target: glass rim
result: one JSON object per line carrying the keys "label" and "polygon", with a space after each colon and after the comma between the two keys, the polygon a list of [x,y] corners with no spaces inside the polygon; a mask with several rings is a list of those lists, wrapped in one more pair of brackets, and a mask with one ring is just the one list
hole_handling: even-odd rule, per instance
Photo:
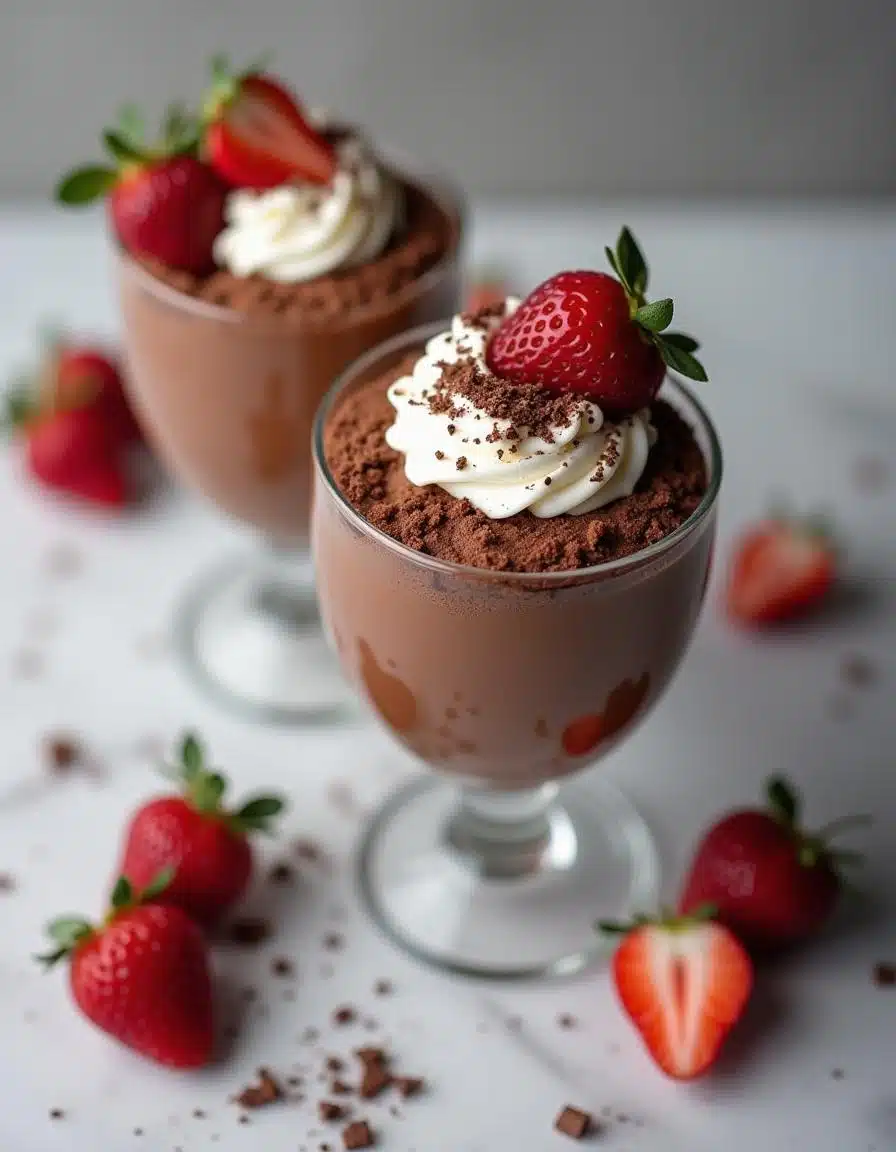
{"label": "glass rim", "polygon": [[351,503],[336,484],[324,452],[324,428],[334,405],[348,384],[380,360],[406,347],[425,344],[429,339],[450,327],[451,318],[407,330],[377,345],[355,360],[337,376],[318,407],[313,426],[312,451],[316,472],[330,495],[336,498],[341,512],[365,534],[390,550],[405,555],[413,564],[444,574],[523,585],[537,582],[539,586],[567,584],[572,581],[616,576],[638,569],[673,549],[695,531],[714,507],[720,489],[723,469],[723,456],[719,437],[711,417],[691,389],[675,373],[667,372],[663,386],[671,385],[693,407],[708,442],[709,483],[699,505],[681,525],[660,540],[630,555],[587,567],[544,572],[518,571],[500,571],[438,558],[420,552],[371,524]]}
{"label": "glass rim", "polygon": [[337,332],[364,322],[390,311],[425,293],[458,262],[468,214],[466,199],[459,185],[434,167],[413,160],[399,150],[386,147],[378,152],[401,179],[427,193],[446,214],[454,228],[453,242],[438,260],[421,275],[384,299],[372,301],[346,312],[334,321],[332,317],[324,323],[301,316],[254,314],[193,296],[156,276],[121,244],[113,234],[112,241],[118,262],[143,290],[175,309],[211,322],[236,325],[250,330],[292,332]]}

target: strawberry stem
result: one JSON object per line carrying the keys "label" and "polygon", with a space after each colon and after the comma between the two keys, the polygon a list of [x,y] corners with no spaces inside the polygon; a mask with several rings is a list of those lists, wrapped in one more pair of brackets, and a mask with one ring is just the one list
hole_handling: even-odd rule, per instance
{"label": "strawberry stem", "polygon": [[638,326],[646,340],[655,346],[667,367],[690,379],[705,382],[708,377],[702,364],[693,354],[699,346],[698,342],[687,334],[666,332],[674,313],[673,301],[669,297],[649,304],[645,297],[649,276],[648,265],[638,244],[630,230],[623,226],[618,239],[615,251],[607,247],[605,251],[609,264],[621,282],[627,296],[632,320]]}
{"label": "strawberry stem", "polygon": [[227,777],[207,769],[204,749],[196,733],[188,732],[182,739],[180,749],[180,763],[171,774],[182,783],[185,795],[194,808],[207,815],[223,815],[234,832],[242,834],[253,832],[272,833],[272,819],[286,808],[283,799],[274,795],[260,795],[249,799],[236,811],[228,812],[222,804],[228,785]]}

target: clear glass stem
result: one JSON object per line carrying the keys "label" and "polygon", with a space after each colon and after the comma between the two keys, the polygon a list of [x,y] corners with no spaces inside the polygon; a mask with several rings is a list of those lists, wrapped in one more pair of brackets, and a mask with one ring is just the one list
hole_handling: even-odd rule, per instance
{"label": "clear glass stem", "polygon": [[481,877],[491,879],[518,879],[540,871],[552,849],[553,835],[551,816],[558,789],[553,783],[535,789],[506,792],[464,786],[460,791],[457,805],[445,828],[445,839],[448,847]]}
{"label": "clear glass stem", "polygon": [[310,627],[317,627],[317,615],[313,602],[309,600],[308,589],[313,586],[313,571],[309,554],[305,551],[292,549],[266,540],[254,596],[255,606],[259,613],[288,632],[304,632]]}

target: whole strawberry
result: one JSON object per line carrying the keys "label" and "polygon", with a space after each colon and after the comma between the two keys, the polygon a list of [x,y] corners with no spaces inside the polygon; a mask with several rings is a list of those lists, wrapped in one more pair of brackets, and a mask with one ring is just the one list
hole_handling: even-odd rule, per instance
{"label": "whole strawberry", "polygon": [[842,887],[839,866],[858,861],[858,853],[829,847],[830,834],[850,824],[866,821],[864,817],[848,818],[813,834],[803,831],[799,824],[798,796],[783,779],[772,779],[767,786],[768,808],[733,811],[710,828],[699,845],[678,907],[684,915],[707,903],[713,905],[719,918],[753,951],[769,951],[801,943],[816,935],[832,914]]}
{"label": "whole strawberry", "polygon": [[668,298],[647,304],[648,266],[631,232],[623,227],[615,251],[605,250],[617,278],[598,271],[563,271],[536,288],[502,324],[492,337],[486,354],[492,372],[515,383],[535,383],[552,390],[579,392],[596,402],[610,416],[621,416],[651,404],[669,368],[695,380],[707,380],[705,370],[693,354],[699,345],[692,337],[667,331],[673,316],[673,301]]}
{"label": "whole strawberry", "polygon": [[120,368],[116,360],[105,350],[65,339],[56,347],[50,383],[53,393],[54,407],[79,407],[97,403],[124,443],[140,442],[142,435],[125,392]]}
{"label": "whole strawberry", "polygon": [[228,811],[222,806],[227,783],[223,776],[206,768],[202,748],[197,738],[191,734],[183,739],[176,775],[183,785],[183,794],[159,797],[145,804],[134,814],[127,832],[120,871],[137,888],[147,884],[161,869],[170,869],[174,877],[163,893],[164,902],[177,905],[201,924],[211,926],[242,897],[252,874],[252,853],[248,834],[269,831],[271,819],[283,809],[283,800],[273,796],[259,796],[249,800],[238,811]]}
{"label": "whole strawberry", "polygon": [[56,189],[56,198],[66,205],[80,205],[106,195],[109,215],[120,242],[131,254],[156,259],[171,268],[200,274],[213,268],[213,245],[224,224],[224,210],[227,188],[214,171],[198,158],[198,127],[177,105],[169,111],[163,141],[156,147],[145,147],[131,112],[125,124],[103,134],[104,142],[115,163],[115,167],[87,166],[68,174]]}
{"label": "whole strawberry", "polygon": [[713,1065],[725,1039],[745,1010],[753,985],[752,963],[740,942],[726,927],[712,921],[712,909],[700,908],[690,916],[650,918],[640,916],[633,924],[602,923],[601,930],[623,935],[613,960],[613,979],[622,1007],[635,1025],[653,1059],[668,1076],[684,1081],[702,1076]]}
{"label": "whole strawberry", "polygon": [[76,1003],[90,1021],[123,1044],[160,1064],[185,1069],[201,1067],[210,1061],[213,1048],[213,1000],[205,944],[201,932],[182,910],[153,902],[169,879],[168,874],[160,874],[149,888],[137,894],[123,877],[112,894],[111,909],[99,927],[79,918],[66,917],[52,922],[47,929],[56,946],[49,954],[38,958],[49,967],[66,957],[70,962],[70,986]]}

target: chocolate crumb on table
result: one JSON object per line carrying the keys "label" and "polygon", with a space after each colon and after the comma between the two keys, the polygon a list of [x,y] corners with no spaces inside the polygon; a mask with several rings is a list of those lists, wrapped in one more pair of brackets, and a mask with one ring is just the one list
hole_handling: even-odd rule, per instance
{"label": "chocolate crumb on table", "polygon": [[52,1108],[49,1112],[50,1119],[55,1120],[61,1120],[65,1118],[65,1112],[63,1109],[56,1107],[57,1108]]}
{"label": "chocolate crumb on table", "polygon": [[274,864],[270,869],[268,875],[268,879],[271,884],[278,885],[287,885],[293,882],[295,875],[294,871],[291,865],[286,862],[282,861]]}
{"label": "chocolate crumb on table", "polygon": [[376,996],[387,996],[392,994],[394,990],[392,982],[387,979],[380,979],[375,983],[373,991]]}
{"label": "chocolate crumb on table", "polygon": [[271,963],[271,974],[279,978],[292,978],[295,973],[295,967],[293,962],[290,958],[283,956],[274,957]]}
{"label": "chocolate crumb on table", "polygon": [[345,1005],[338,1008],[333,1012],[332,1019],[334,1024],[338,1026],[345,1026],[354,1023],[357,1017],[357,1013],[356,1009],[349,1005]]}
{"label": "chocolate crumb on table", "polygon": [[342,949],[345,944],[345,939],[341,932],[331,931],[326,934],[323,938],[323,947],[330,951],[337,951]]}
{"label": "chocolate crumb on table", "polygon": [[268,1069],[262,1066],[257,1072],[258,1084],[247,1086],[234,1098],[234,1102],[244,1108],[253,1109],[262,1108],[282,1099],[284,1094],[281,1086]]}
{"label": "chocolate crumb on table", "polygon": [[425,1082],[422,1077],[404,1076],[392,1078],[392,1083],[403,1098],[408,1099],[419,1095],[423,1090],[425,1086]]}
{"label": "chocolate crumb on table", "polygon": [[374,1146],[374,1137],[371,1129],[366,1121],[360,1120],[354,1122],[346,1127],[342,1134],[344,1148],[349,1151],[366,1149]]}
{"label": "chocolate crumb on table", "polygon": [[391,1076],[383,1062],[371,1062],[365,1065],[361,1083],[358,1090],[361,1099],[373,1099],[382,1093],[391,1083]]}
{"label": "chocolate crumb on table", "polygon": [[354,1054],[357,1059],[365,1069],[370,1066],[381,1065],[388,1064],[389,1060],[388,1055],[382,1047],[366,1046],[356,1050]]}
{"label": "chocolate crumb on table", "polygon": [[325,854],[318,844],[309,838],[299,838],[293,842],[293,853],[299,859],[307,863],[319,863],[324,860]]}
{"label": "chocolate crumb on table", "polygon": [[66,734],[54,734],[46,737],[44,741],[44,748],[48,769],[53,773],[59,775],[65,775],[83,762],[84,754],[82,746],[73,736]]}
{"label": "chocolate crumb on table", "polygon": [[321,1120],[326,1123],[330,1123],[339,1121],[345,1118],[347,1109],[342,1105],[332,1101],[323,1100],[318,1103],[318,1113]]}
{"label": "chocolate crumb on table", "polygon": [[573,1015],[568,1013],[563,1013],[558,1016],[557,1021],[559,1028],[566,1030],[570,1030],[576,1027],[577,1021]]}
{"label": "chocolate crumb on table", "polygon": [[339,1056],[331,1055],[326,1058],[325,1065],[327,1071],[334,1072],[339,1072],[343,1070],[345,1066],[345,1063]]}
{"label": "chocolate crumb on table", "polygon": [[575,1139],[581,1139],[589,1135],[593,1127],[592,1117],[589,1113],[572,1106],[565,1106],[556,1118],[554,1126],[557,1132]]}
{"label": "chocolate crumb on table", "polygon": [[274,932],[269,921],[259,917],[242,917],[232,922],[228,931],[228,938],[233,943],[245,946],[256,946],[268,940]]}
{"label": "chocolate crumb on table", "polygon": [[876,986],[883,988],[887,988],[896,987],[896,963],[886,962],[878,962],[874,967],[872,977]]}
{"label": "chocolate crumb on table", "polygon": [[347,1095],[351,1094],[352,1090],[351,1086],[341,1079],[333,1078],[329,1085],[329,1092],[333,1095]]}
{"label": "chocolate crumb on table", "polygon": [[16,881],[13,875],[8,872],[0,872],[0,895],[4,894],[8,894],[12,892],[16,889]]}

